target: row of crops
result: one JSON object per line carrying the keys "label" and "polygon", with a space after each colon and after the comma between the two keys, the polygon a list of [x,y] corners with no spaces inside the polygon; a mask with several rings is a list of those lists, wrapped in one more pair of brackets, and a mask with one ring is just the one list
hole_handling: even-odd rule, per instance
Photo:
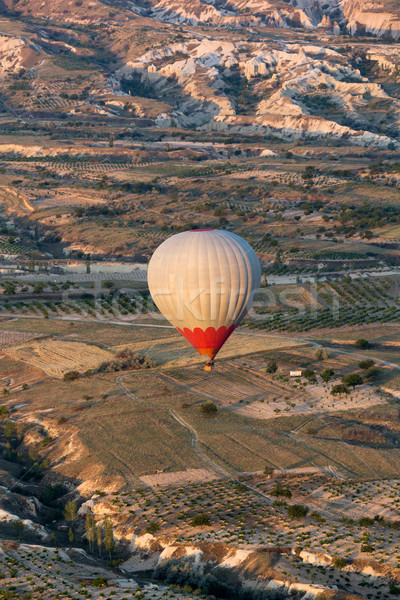
{"label": "row of crops", "polygon": [[269,331],[301,332],[316,328],[331,328],[340,327],[346,325],[350,326],[361,325],[372,323],[383,323],[400,321],[400,307],[392,306],[391,307],[369,306],[362,307],[356,306],[346,306],[339,309],[334,310],[330,308],[316,309],[295,314],[281,311],[275,313],[259,322],[254,322],[249,325],[250,328],[257,328]]}
{"label": "row of crops", "polygon": [[374,304],[378,303],[389,306],[392,304],[397,295],[397,283],[389,278],[384,278],[377,280],[367,279],[353,280],[345,279],[339,282],[326,282],[319,285],[318,294],[322,299],[331,304],[334,297],[338,298],[341,304]]}
{"label": "row of crops", "polygon": [[94,318],[105,318],[111,316],[125,316],[139,314],[144,314],[156,310],[151,298],[144,295],[139,294],[133,297],[122,295],[107,299],[103,298],[95,299],[92,297],[85,298],[78,300],[71,300],[63,301],[59,300],[49,301],[41,301],[37,300],[29,301],[5,302],[0,303],[0,311],[15,314],[32,314],[46,317],[59,314],[80,316],[90,316]]}

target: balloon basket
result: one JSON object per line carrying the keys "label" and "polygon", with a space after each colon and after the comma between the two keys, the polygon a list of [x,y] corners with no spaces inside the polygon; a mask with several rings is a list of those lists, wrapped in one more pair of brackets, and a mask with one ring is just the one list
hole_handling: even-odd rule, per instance
{"label": "balloon basket", "polygon": [[205,364],[204,369],[204,371],[209,372],[213,370],[214,368],[214,363],[213,361],[209,361]]}

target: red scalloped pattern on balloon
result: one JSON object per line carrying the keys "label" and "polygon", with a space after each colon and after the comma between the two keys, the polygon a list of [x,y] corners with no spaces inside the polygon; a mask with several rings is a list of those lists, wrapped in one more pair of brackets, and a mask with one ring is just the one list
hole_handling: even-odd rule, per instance
{"label": "red scalloped pattern on balloon", "polygon": [[193,331],[185,327],[184,329],[177,328],[180,333],[185,337],[200,354],[205,355],[209,355],[212,360],[214,358],[222,346],[234,330],[236,326],[234,324],[229,327],[222,326],[217,329],[213,327],[209,327],[204,330],[200,328],[196,327]]}

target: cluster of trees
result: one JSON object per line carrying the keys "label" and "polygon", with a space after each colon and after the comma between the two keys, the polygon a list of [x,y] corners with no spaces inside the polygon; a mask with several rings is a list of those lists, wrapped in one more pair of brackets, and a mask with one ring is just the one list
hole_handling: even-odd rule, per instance
{"label": "cluster of trees", "polygon": [[102,363],[97,372],[115,372],[123,370],[140,370],[154,368],[157,364],[148,355],[142,356],[137,354],[129,348],[126,348],[117,353],[114,360]]}
{"label": "cluster of trees", "polygon": [[110,518],[105,519],[102,525],[97,525],[93,514],[89,511],[86,512],[85,529],[86,539],[88,543],[90,552],[94,553],[96,546],[99,557],[101,557],[103,544],[108,553],[110,562],[111,564],[112,556],[115,549],[115,539],[114,539],[112,522]]}
{"label": "cluster of trees", "polygon": [[[115,549],[115,541],[113,531],[113,527],[111,519],[108,516],[101,525],[96,524],[94,516],[88,509],[85,518],[85,536],[90,552],[94,554],[96,547],[100,558],[102,555],[103,545],[108,553],[111,564],[113,553]],[[65,520],[69,525],[69,529],[68,536],[71,546],[76,534],[76,523],[78,519],[78,504],[71,499],[65,504],[63,514]]]}

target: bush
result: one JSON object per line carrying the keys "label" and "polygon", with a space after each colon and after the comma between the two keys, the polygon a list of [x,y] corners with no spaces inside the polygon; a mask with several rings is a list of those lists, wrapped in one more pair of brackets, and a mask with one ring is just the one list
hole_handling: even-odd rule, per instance
{"label": "bush", "polygon": [[295,505],[289,505],[287,508],[288,516],[291,518],[299,519],[301,518],[305,518],[309,512],[309,508],[306,506],[298,504],[293,504]]}
{"label": "bush", "polygon": [[71,381],[79,379],[81,376],[79,372],[77,371],[69,371],[64,374],[63,379],[65,381]]}
{"label": "bush", "polygon": [[374,381],[378,379],[382,372],[380,368],[375,367],[371,367],[366,370],[365,375],[365,379],[369,381]]}
{"label": "bush", "polygon": [[194,527],[203,526],[210,526],[211,522],[210,518],[207,514],[203,513],[200,513],[197,515],[191,520],[190,525]]}
{"label": "bush", "polygon": [[211,400],[201,404],[200,408],[201,412],[205,415],[213,415],[217,413],[218,409],[217,405],[212,401]]}
{"label": "bush", "polygon": [[358,524],[362,527],[368,527],[374,525],[374,519],[373,519],[369,517],[363,517],[358,520]]}
{"label": "bush", "polygon": [[96,587],[107,587],[108,585],[108,580],[104,577],[97,577],[92,581],[92,585]]}
{"label": "bush", "polygon": [[290,498],[292,497],[292,493],[288,487],[284,487],[281,483],[277,482],[274,489],[271,492],[271,496],[278,497],[283,497]]}
{"label": "bush", "polygon": [[267,475],[272,475],[274,472],[274,468],[271,467],[267,465],[264,468],[264,474]]}
{"label": "bush", "polygon": [[5,405],[0,405],[0,416],[5,416],[9,414],[9,410],[7,406]]}
{"label": "bush", "polygon": [[146,533],[153,534],[157,532],[160,528],[160,524],[157,522],[151,522],[146,528]]}
{"label": "bush", "polygon": [[371,348],[371,343],[367,340],[363,338],[356,340],[355,345],[358,348],[362,349],[366,349]]}
{"label": "bush", "polygon": [[359,367],[360,369],[367,370],[375,365],[375,361],[371,359],[367,359],[365,360],[364,360],[359,363]]}
{"label": "bush", "polygon": [[392,584],[389,590],[390,594],[400,596],[400,587],[394,584]]}
{"label": "bush", "polygon": [[341,557],[337,557],[333,559],[333,566],[338,569],[342,570],[347,564],[345,559]]}
{"label": "bush", "polygon": [[325,349],[321,348],[316,348],[314,352],[314,358],[317,360],[325,360],[327,357],[327,352]]}
{"label": "bush", "polygon": [[317,380],[316,375],[314,371],[310,369],[305,369],[303,372],[303,377],[307,379],[310,383],[315,383]]}
{"label": "bush", "polygon": [[270,374],[274,374],[278,370],[278,366],[276,362],[274,360],[267,365],[266,372]]}
{"label": "bush", "polygon": [[349,394],[349,390],[347,386],[344,384],[337,384],[332,387],[330,394],[334,396],[336,395],[345,394]]}

